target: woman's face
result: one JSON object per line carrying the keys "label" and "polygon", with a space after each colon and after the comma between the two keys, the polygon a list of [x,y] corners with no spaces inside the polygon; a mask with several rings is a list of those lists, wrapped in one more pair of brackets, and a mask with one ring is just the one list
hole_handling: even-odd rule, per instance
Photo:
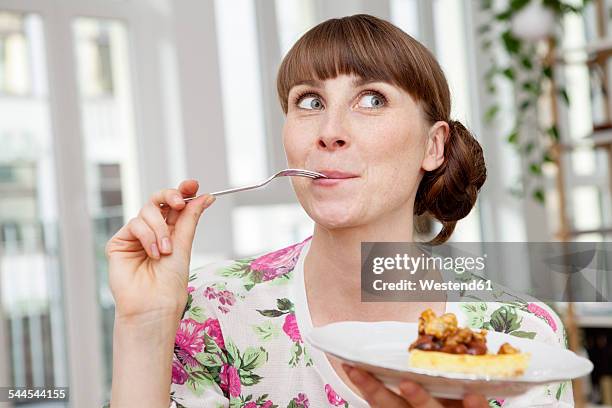
{"label": "woman's face", "polygon": [[412,217],[412,210],[418,185],[425,170],[433,170],[442,163],[444,138],[449,126],[443,121],[429,127],[420,107],[407,92],[398,87],[385,82],[365,82],[356,76],[339,75],[335,78],[296,85],[290,91],[288,97],[288,110],[283,130],[283,141],[289,167],[307,169],[325,173],[335,179],[312,179],[297,177],[292,178],[293,187],[302,206],[315,222],[328,228],[352,227],[367,223],[394,211],[407,211],[406,216]]}

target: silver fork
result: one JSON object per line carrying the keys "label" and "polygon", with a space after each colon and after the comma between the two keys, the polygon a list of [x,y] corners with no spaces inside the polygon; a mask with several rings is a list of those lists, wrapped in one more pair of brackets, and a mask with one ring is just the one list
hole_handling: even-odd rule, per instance
{"label": "silver fork", "polygon": [[[309,170],[299,169],[286,169],[278,172],[262,182],[257,184],[241,187],[223,190],[215,192],[210,193],[211,195],[216,196],[242,191],[254,189],[267,185],[269,182],[278,177],[289,176],[297,176],[306,177],[314,179],[321,178],[328,178],[323,174]],[[198,197],[194,197],[184,198],[184,202],[188,202]]]}

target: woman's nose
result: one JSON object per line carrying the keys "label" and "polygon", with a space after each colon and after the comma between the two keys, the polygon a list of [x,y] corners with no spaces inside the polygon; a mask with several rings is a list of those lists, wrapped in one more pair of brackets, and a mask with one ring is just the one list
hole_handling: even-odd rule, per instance
{"label": "woman's nose", "polygon": [[329,136],[331,137],[326,136],[323,136],[319,137],[319,146],[325,149],[333,149],[340,148],[346,145],[347,143],[345,139],[346,138],[337,137]]}
{"label": "woman's nose", "polygon": [[350,139],[346,130],[342,123],[342,119],[337,117],[333,118],[329,117],[321,128],[319,133],[318,142],[319,147],[325,149],[332,149],[332,150],[348,146]]}

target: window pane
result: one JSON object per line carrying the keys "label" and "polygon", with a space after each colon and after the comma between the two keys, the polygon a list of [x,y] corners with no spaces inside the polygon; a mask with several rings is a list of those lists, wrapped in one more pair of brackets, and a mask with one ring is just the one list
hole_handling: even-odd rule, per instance
{"label": "window pane", "polygon": [[[453,0],[435,0],[433,4],[435,41],[436,47],[436,56],[446,76],[450,89],[452,106],[451,119],[458,120],[469,128],[472,117],[470,92],[474,92],[476,88],[470,86],[469,68],[467,59],[468,51],[465,33],[464,2]],[[452,238],[455,241],[479,241],[481,237],[479,206],[476,206],[469,215],[460,221]]]}
{"label": "window pane", "polygon": [[594,229],[602,227],[600,193],[598,188],[594,186],[574,187],[572,196],[574,212],[573,216],[574,220],[574,227],[581,230],[586,229]]}
{"label": "window pane", "polygon": [[416,39],[419,39],[419,20],[417,0],[390,0],[391,14],[391,18],[392,22],[404,31]]}
{"label": "window pane", "polygon": [[216,0],[215,5],[221,76],[222,98],[229,167],[228,171],[231,185],[237,186],[259,181],[267,176],[265,145],[264,117],[255,18],[255,10],[253,0],[237,0],[230,2],[223,0]]}
{"label": "window pane", "polygon": [[31,92],[31,86],[30,69],[32,62],[29,55],[32,44],[31,30],[33,29],[32,20],[27,18],[20,14],[8,12],[0,12],[0,93],[11,95],[25,95]]}
{"label": "window pane", "polygon": [[0,113],[0,220],[0,341],[10,346],[8,350],[1,349],[0,353],[7,353],[6,360],[10,362],[9,385],[31,387],[38,386],[68,386],[60,272],[57,223],[56,179],[54,172],[52,141],[45,75],[46,69],[42,19],[36,14],[22,14],[0,11]]}
{"label": "window pane", "polygon": [[281,248],[305,239],[313,233],[314,224],[299,204],[288,204],[286,205],[252,206],[245,206],[236,208],[233,213],[234,237],[234,249],[238,257],[249,256],[269,250]]}
{"label": "window pane", "polygon": [[74,30],[85,152],[89,210],[94,226],[96,260],[103,325],[104,341],[105,380],[108,392],[111,383],[112,339],[114,304],[107,280],[107,265],[104,250],[107,241],[131,217],[138,212],[139,194],[138,165],[135,144],[131,89],[129,73],[128,42],[127,31],[123,23],[117,21],[86,18],[77,18],[74,23]]}
{"label": "window pane", "polygon": [[298,39],[302,35],[315,24],[315,18],[314,5],[312,0],[276,0],[276,13],[281,49],[281,54],[284,56]]}

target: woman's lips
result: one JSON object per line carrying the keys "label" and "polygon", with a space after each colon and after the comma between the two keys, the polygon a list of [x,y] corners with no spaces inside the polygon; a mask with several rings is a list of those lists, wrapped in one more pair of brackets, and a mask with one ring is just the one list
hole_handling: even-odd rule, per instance
{"label": "woman's lips", "polygon": [[313,184],[321,186],[334,186],[339,184],[344,183],[357,178],[358,177],[352,177],[348,178],[323,178],[313,179]]}
{"label": "woman's lips", "polygon": [[317,172],[321,173],[327,176],[327,178],[319,178],[313,180],[313,184],[321,186],[334,186],[358,177],[357,175],[337,170],[317,170]]}

